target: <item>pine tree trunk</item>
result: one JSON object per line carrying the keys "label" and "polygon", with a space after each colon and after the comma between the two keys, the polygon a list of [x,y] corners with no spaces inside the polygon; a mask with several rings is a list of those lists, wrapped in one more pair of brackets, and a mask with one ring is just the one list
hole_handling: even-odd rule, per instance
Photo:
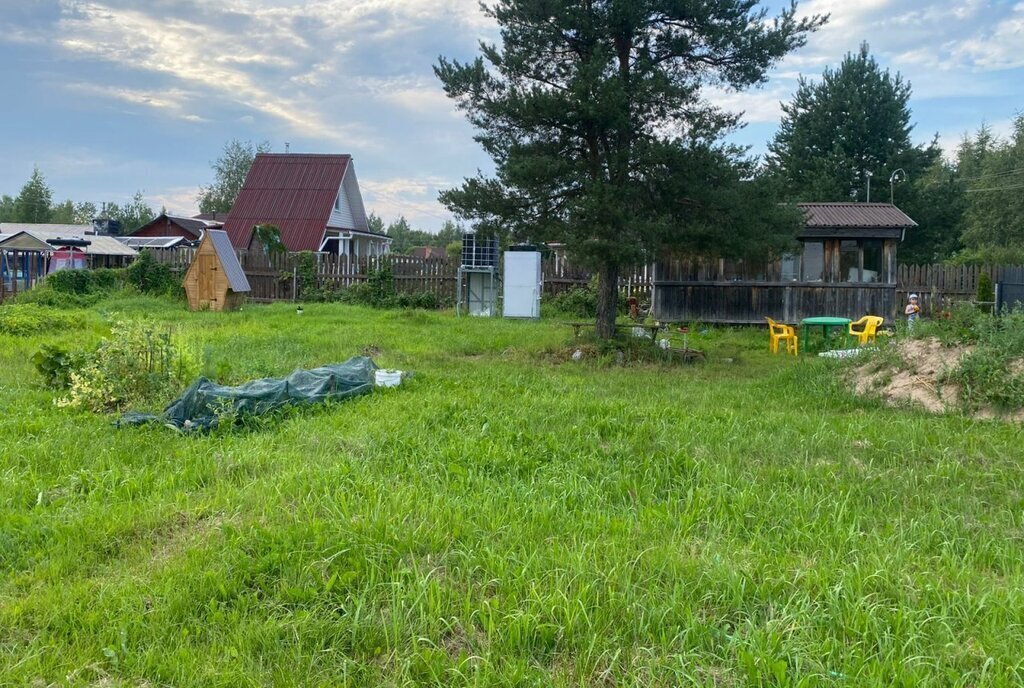
{"label": "pine tree trunk", "polygon": [[599,337],[603,339],[613,338],[616,334],[615,323],[617,313],[618,291],[618,265],[605,262],[600,266],[598,274],[598,282],[596,331]]}

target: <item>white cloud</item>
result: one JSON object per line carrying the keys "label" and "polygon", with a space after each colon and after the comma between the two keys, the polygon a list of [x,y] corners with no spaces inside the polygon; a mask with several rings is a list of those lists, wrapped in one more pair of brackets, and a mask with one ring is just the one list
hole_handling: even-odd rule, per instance
{"label": "white cloud", "polygon": [[[304,42],[287,21],[270,21],[280,14],[279,9],[252,16],[252,33],[247,37],[246,52],[240,52],[240,46],[213,25],[178,18],[154,17],[137,10],[113,8],[97,3],[65,4],[65,16],[60,20],[57,43],[66,51],[117,64],[132,70],[165,75],[193,89],[201,89],[281,120],[300,133],[323,139],[336,140],[346,135],[346,126],[328,123],[313,103],[297,94],[282,93],[268,88],[252,69],[269,65],[280,67],[291,63],[271,52],[261,53],[255,49],[282,45],[301,46]],[[146,41],[124,41],[123,36],[146,36]]]}
{"label": "white cloud", "polygon": [[67,90],[91,96],[97,96],[107,99],[111,99],[135,105],[141,105],[158,111],[165,115],[187,121],[201,123],[210,120],[185,111],[195,98],[195,93],[179,89],[170,89],[166,91],[153,91],[104,85],[86,82],[75,82],[64,85]]}
{"label": "white cloud", "polygon": [[1014,9],[1014,14],[1002,20],[990,31],[984,31],[952,46],[951,54],[979,70],[1003,70],[1024,67],[1024,4],[1018,4]]}
{"label": "white cloud", "polygon": [[197,214],[198,210],[197,198],[199,191],[199,187],[181,186],[162,189],[161,191],[151,194],[145,194],[145,199],[153,208],[155,212],[159,212],[161,207],[165,207],[169,214],[187,217]]}
{"label": "white cloud", "polygon": [[360,180],[360,185],[367,207],[388,222],[403,214],[414,227],[426,229],[437,229],[444,220],[451,219],[451,214],[436,200],[438,192],[453,185],[451,181],[443,178],[426,176],[421,178],[399,177],[381,180]]}
{"label": "white cloud", "polygon": [[707,99],[713,104],[728,112],[735,113],[744,112],[743,122],[750,123],[777,123],[782,115],[780,103],[789,99],[792,94],[792,89],[787,88],[783,83],[776,82],[768,88],[743,91],[735,91],[720,89],[707,89],[706,94]]}

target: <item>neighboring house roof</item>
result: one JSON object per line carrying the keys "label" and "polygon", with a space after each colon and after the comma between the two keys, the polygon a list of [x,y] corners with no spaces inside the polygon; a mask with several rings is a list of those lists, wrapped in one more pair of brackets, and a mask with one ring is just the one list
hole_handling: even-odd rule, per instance
{"label": "neighboring house roof", "polygon": [[135,249],[165,249],[174,247],[190,241],[184,236],[122,236],[116,238],[126,245]]}
{"label": "neighboring house roof", "polygon": [[65,224],[43,223],[0,223],[0,233],[9,234],[14,234],[23,231],[62,232],[65,236],[72,235],[81,235],[88,232],[93,232],[94,228],[92,224]]}
{"label": "neighboring house roof", "polygon": [[129,236],[135,236],[154,231],[162,232],[159,236],[167,236],[171,234],[165,230],[173,224],[190,235],[197,240],[207,228],[207,223],[202,220],[186,217],[170,215],[165,213],[160,215],[133,231]]}
{"label": "neighboring house roof", "polygon": [[211,242],[220,261],[232,292],[247,292],[251,290],[246,276],[240,264],[234,248],[226,232],[222,230],[211,229],[207,231],[207,236]]}
{"label": "neighboring house roof", "polygon": [[[46,241],[60,239],[80,239],[91,242],[81,250],[90,255],[137,256],[137,251],[119,241],[115,237],[90,233],[92,225],[39,225],[11,223],[2,223],[0,227],[0,233],[11,235],[0,241],[0,249],[11,249],[46,252],[54,251],[59,249]],[[20,229],[26,226],[30,229]]]}
{"label": "neighboring house roof", "polygon": [[810,229],[819,228],[905,228],[916,227],[918,224],[894,205],[883,203],[869,203],[838,202],[834,203],[798,203],[798,207],[803,210],[806,218],[806,227]]}
{"label": "neighboring house roof", "polygon": [[351,156],[346,154],[272,154],[262,153],[256,155],[252,166],[223,227],[235,247],[244,248],[249,246],[255,224],[273,224],[279,228],[283,244],[291,251],[318,250],[347,171],[351,165]]}
{"label": "neighboring house roof", "polygon": [[220,224],[226,220],[228,213],[224,212],[210,212],[208,213],[202,213],[192,216],[192,219],[204,221],[208,223],[211,222]]}

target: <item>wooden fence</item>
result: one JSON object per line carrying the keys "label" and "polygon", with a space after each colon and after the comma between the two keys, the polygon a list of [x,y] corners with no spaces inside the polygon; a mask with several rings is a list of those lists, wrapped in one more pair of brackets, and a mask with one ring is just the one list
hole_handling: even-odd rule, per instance
{"label": "wooden fence", "polygon": [[906,304],[909,294],[914,293],[919,294],[919,303],[925,315],[951,309],[957,302],[972,301],[976,298],[978,282],[982,274],[988,274],[994,284],[998,282],[1024,282],[1024,266],[986,266],[937,264],[933,265],[905,265],[898,265],[897,273],[896,304]]}
{"label": "wooden fence", "polygon": [[[335,290],[366,282],[373,271],[385,265],[390,266],[397,292],[433,292],[444,302],[453,302],[456,296],[458,268],[457,260],[394,255],[355,258],[325,254],[314,254],[317,287]],[[237,250],[237,255],[252,289],[249,298],[255,301],[293,300],[302,297],[303,274],[299,254],[267,254],[261,251]],[[545,296],[553,296],[573,288],[588,285],[592,277],[592,271],[567,262],[564,258],[553,257],[541,261]],[[643,266],[633,270],[625,270],[620,277],[620,289],[624,296],[632,295],[642,300],[650,299],[652,282],[650,266]],[[177,247],[153,252],[155,260],[170,266],[173,271],[183,274],[192,261],[196,248]]]}
{"label": "wooden fence", "polygon": [[[454,302],[457,286],[457,260],[394,255],[354,258],[314,253],[316,282],[320,288],[342,289],[366,282],[373,271],[385,264],[390,265],[398,292],[433,292],[444,302]],[[911,292],[919,294],[922,310],[926,314],[951,308],[956,302],[974,300],[980,274],[987,273],[994,282],[1024,283],[1024,266],[963,266],[936,264],[936,265],[898,265],[894,306],[899,310]],[[302,282],[299,254],[267,254],[261,251],[238,250],[237,254],[252,289],[250,299],[263,302],[301,298]],[[544,295],[549,297],[591,282],[593,274],[589,269],[573,264],[560,254],[544,259],[542,263]],[[31,261],[27,262],[16,252],[8,252],[4,257],[4,279],[0,279],[0,300],[32,285],[46,274]],[[650,302],[652,295],[653,269],[646,265],[621,272],[619,283],[621,296],[635,296],[642,302]],[[178,247],[172,249],[152,251],[154,259],[182,275],[194,258],[195,248]]]}

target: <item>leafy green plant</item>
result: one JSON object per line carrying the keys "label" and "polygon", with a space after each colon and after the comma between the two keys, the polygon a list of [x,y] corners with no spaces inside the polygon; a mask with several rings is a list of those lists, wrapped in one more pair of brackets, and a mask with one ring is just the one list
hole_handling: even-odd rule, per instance
{"label": "leafy green plant", "polygon": [[597,295],[596,290],[588,287],[574,287],[558,294],[549,300],[550,309],[581,318],[592,318],[596,316],[597,310]]}
{"label": "leafy green plant", "polygon": [[319,301],[324,300],[323,295],[318,283],[317,272],[317,260],[315,254],[306,250],[296,255],[296,277],[298,282],[299,296],[304,301]]}
{"label": "leafy green plant", "polygon": [[[102,340],[95,350],[76,357],[67,374],[69,382],[66,395],[56,401],[58,406],[84,409],[98,412],[123,409],[128,404],[143,405],[166,397],[192,376],[197,368],[193,357],[186,354],[180,345],[173,342],[170,331],[157,329],[153,324],[142,321],[117,321],[112,325],[110,336]],[[40,372],[51,380],[55,378],[52,368],[63,361],[59,355],[44,354],[40,355],[44,365]]]}
{"label": "leafy green plant", "polygon": [[91,271],[83,269],[62,269],[50,275],[46,278],[46,283],[54,290],[61,293],[70,294],[85,294],[93,292],[93,286],[91,276]]}
{"label": "leafy green plant", "polygon": [[995,299],[994,286],[991,278],[987,272],[982,272],[978,280],[976,295],[976,300],[980,302],[993,302]]}
{"label": "leafy green plant", "polygon": [[124,270],[125,282],[144,294],[182,296],[183,292],[180,281],[166,264],[160,263],[155,260],[151,251],[143,250],[135,260]]}
{"label": "leafy green plant", "polygon": [[263,224],[255,226],[254,230],[255,238],[259,245],[263,247],[267,254],[283,253],[287,250],[281,238],[280,230],[276,225],[270,224]]}
{"label": "leafy green plant", "polygon": [[86,362],[83,354],[79,352],[71,352],[62,346],[44,344],[33,355],[31,360],[36,370],[43,379],[46,386],[56,389],[67,389],[71,384],[71,373],[79,369]]}
{"label": "leafy green plant", "polygon": [[81,321],[74,315],[60,310],[48,308],[34,303],[19,303],[0,306],[0,333],[21,336],[36,334],[42,332],[63,330],[74,327]]}

